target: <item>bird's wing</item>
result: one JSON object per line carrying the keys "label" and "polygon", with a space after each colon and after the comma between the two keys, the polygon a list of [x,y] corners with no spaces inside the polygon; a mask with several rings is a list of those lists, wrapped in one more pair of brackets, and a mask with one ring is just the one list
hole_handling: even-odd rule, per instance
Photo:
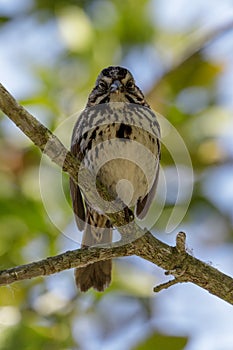
{"label": "bird's wing", "polygon": [[160,148],[160,143],[158,139],[157,138],[158,154],[158,161],[156,167],[156,172],[153,184],[149,192],[145,197],[141,198],[138,199],[136,206],[136,215],[139,219],[143,219],[146,215],[152,202],[154,198],[158,182],[159,174],[159,161],[161,157]]}
{"label": "bird's wing", "polygon": [[[74,182],[72,178],[70,178],[70,190],[73,208],[74,213],[76,222],[79,229],[81,232],[84,228],[85,224],[85,207],[84,202],[79,186]],[[72,142],[71,149],[71,153],[75,156],[80,159],[80,149],[78,141],[76,142]]]}

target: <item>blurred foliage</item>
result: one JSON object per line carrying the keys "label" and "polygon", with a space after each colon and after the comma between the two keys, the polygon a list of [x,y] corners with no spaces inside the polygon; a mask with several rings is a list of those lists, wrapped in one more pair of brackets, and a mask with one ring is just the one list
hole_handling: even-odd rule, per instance
{"label": "blurred foliage", "polygon": [[141,343],[134,348],[132,349],[137,350],[157,349],[176,350],[182,350],[187,343],[187,342],[186,338],[178,337],[171,337],[165,336],[158,334],[153,334],[153,335],[147,338],[145,342]]}
{"label": "blurred foliage", "polygon": [[[153,14],[156,2],[146,0],[135,2],[131,0],[121,1],[113,0],[63,1],[28,0],[21,9],[1,13],[0,3],[0,32],[2,45],[11,52],[11,60],[20,73],[22,66],[26,71],[31,83],[26,84],[25,74],[21,82],[27,87],[18,93],[21,103],[51,129],[53,129],[68,147],[74,119],[67,117],[84,107],[89,92],[99,72],[103,67],[114,64],[127,65],[136,77],[139,85],[144,85],[148,100],[152,107],[170,121],[183,138],[190,154],[195,174],[194,190],[189,209],[180,227],[197,226],[201,232],[209,232],[208,238],[205,234],[200,244],[219,244],[233,239],[231,204],[223,206],[218,200],[217,190],[232,163],[232,154],[223,139],[232,126],[229,109],[221,102],[218,93],[218,83],[227,67],[225,60],[215,59],[204,50],[178,60],[192,45],[192,34],[195,24],[179,34],[162,28]],[[54,277],[24,282],[0,289],[0,350],[23,349],[102,349],[101,344],[108,344],[123,337],[118,349],[184,349],[188,339],[166,335],[160,335],[156,328],[148,335],[151,323],[157,312],[153,305],[157,301],[152,298],[152,287],[156,280],[158,271],[134,260],[121,259],[114,268],[113,283],[105,293],[99,294],[92,291],[84,295],[76,295],[72,273],[66,272]],[[60,234],[59,230],[67,230],[72,219],[72,213],[69,206],[68,178],[62,177],[65,196],[60,196],[56,189],[56,169],[48,162],[52,170],[45,170],[52,180],[45,187],[45,192],[54,186],[55,194],[46,208],[42,200],[41,185],[39,171],[45,166],[37,149],[4,116],[0,115],[0,230],[1,235],[0,254],[0,264],[2,269],[39,259],[69,249],[76,248],[75,244]],[[176,199],[168,193],[164,209],[154,229],[163,232]],[[172,156],[163,145],[161,164],[164,170],[172,171],[176,168]],[[133,326],[140,328],[139,343],[137,337],[128,345],[122,333],[127,334]],[[9,84],[14,91],[14,86],[20,79],[9,77]],[[218,170],[224,175],[218,181]],[[53,224],[54,217],[60,225]],[[50,213],[49,204],[55,209]],[[185,201],[177,204],[186,206]],[[182,41],[182,50],[178,49]]]}
{"label": "blurred foliage", "polygon": [[1,349],[13,350],[15,348],[28,350],[32,349],[38,350],[42,349],[46,350],[53,349],[51,350],[63,349],[67,348],[73,345],[72,339],[69,335],[69,329],[68,325],[58,319],[54,320],[47,320],[47,326],[40,325],[35,322],[33,313],[29,311],[25,311],[25,317],[26,323],[24,320],[17,326],[12,327],[11,333],[8,333],[2,343]]}

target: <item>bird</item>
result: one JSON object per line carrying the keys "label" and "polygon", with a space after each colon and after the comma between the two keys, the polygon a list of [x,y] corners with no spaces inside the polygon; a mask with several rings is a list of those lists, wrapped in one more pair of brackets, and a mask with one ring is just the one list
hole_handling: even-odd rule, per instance
{"label": "bird", "polygon": [[[147,103],[141,90],[136,84],[134,77],[128,69],[120,66],[109,66],[101,71],[96,80],[95,85],[90,94],[85,108],[78,118],[74,127],[71,142],[71,153],[81,161],[100,181],[111,194],[122,201],[126,207],[125,214],[126,218],[132,212],[130,208],[134,208],[135,216],[140,219],[144,218],[154,198],[158,181],[160,154],[160,127],[156,115]],[[98,208],[92,206],[87,200],[77,184],[70,177],[70,190],[74,215],[78,229],[84,232],[81,247],[86,248],[94,245],[111,243],[113,227],[107,215]],[[85,267],[75,269],[75,279],[77,287],[81,292],[85,292],[91,288],[101,292],[110,285],[112,264],[112,260],[106,260],[93,263]]]}

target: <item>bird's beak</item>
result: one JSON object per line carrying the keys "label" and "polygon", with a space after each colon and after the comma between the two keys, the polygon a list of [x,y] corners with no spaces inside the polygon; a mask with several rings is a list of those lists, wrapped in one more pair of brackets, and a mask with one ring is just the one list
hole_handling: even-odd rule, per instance
{"label": "bird's beak", "polygon": [[111,85],[110,88],[110,92],[113,93],[118,93],[122,85],[122,84],[119,80],[115,80]]}

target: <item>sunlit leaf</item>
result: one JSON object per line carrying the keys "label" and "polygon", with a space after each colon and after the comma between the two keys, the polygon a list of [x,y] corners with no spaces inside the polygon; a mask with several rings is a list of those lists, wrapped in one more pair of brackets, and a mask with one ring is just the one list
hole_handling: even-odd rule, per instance
{"label": "sunlit leaf", "polygon": [[183,337],[180,337],[168,336],[155,333],[156,334],[154,334],[150,336],[138,345],[132,349],[135,350],[147,350],[151,349],[170,350],[183,350],[187,343],[187,338]]}

